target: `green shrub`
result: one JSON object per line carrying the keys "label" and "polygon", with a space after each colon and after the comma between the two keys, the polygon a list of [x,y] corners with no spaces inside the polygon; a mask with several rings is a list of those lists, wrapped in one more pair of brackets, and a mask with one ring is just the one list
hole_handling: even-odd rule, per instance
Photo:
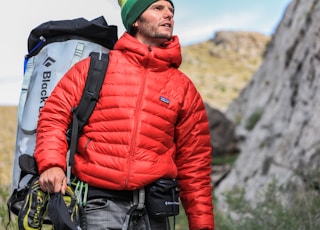
{"label": "green shrub", "polygon": [[257,203],[255,207],[253,207],[244,200],[244,196],[243,190],[235,190],[227,194],[226,195],[226,201],[232,213],[236,213],[237,219],[229,213],[224,213],[216,211],[215,215],[216,221],[216,230],[288,230],[313,230],[320,229],[320,196],[319,191],[316,192],[311,190],[305,191],[305,194],[301,195],[301,190],[294,193],[291,202],[288,206],[283,205],[279,195],[285,191],[282,186],[277,186],[276,182],[270,184],[266,193],[263,201]]}
{"label": "green shrub", "polygon": [[263,113],[263,111],[261,110],[257,110],[259,111],[255,111],[252,115],[250,115],[246,122],[245,128],[250,131],[251,130],[252,130],[260,119]]}

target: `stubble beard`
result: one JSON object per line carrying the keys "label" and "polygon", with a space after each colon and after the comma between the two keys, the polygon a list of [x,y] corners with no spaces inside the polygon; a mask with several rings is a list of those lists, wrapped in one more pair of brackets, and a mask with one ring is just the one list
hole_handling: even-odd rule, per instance
{"label": "stubble beard", "polygon": [[143,30],[140,30],[140,31],[143,35],[145,37],[152,40],[155,39],[162,39],[167,41],[171,39],[172,37],[172,32],[169,33],[159,32],[159,27],[154,26],[150,26],[143,18],[140,18],[140,21],[143,25]]}

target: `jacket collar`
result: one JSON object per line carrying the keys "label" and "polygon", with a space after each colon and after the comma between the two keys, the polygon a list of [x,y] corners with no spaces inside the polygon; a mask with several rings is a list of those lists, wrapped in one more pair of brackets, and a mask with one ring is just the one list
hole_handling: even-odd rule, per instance
{"label": "jacket collar", "polygon": [[126,31],[119,39],[113,48],[122,52],[126,52],[127,57],[131,63],[133,62],[146,68],[150,68],[154,71],[162,71],[171,67],[178,68],[181,64],[182,60],[181,51],[181,47],[177,36],[173,36],[173,38],[169,41],[164,44],[163,47],[148,46],[140,42],[135,38],[128,33]]}

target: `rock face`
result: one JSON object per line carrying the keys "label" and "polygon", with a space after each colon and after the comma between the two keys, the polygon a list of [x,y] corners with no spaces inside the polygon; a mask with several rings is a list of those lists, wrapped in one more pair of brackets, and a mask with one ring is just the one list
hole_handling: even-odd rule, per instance
{"label": "rock face", "polygon": [[235,188],[243,188],[246,200],[254,202],[257,198],[256,194],[261,192],[270,183],[275,179],[288,190],[283,194],[284,200],[290,199],[290,189],[296,185],[305,186],[311,182],[315,190],[320,179],[308,176],[314,172],[320,174],[320,71],[320,0],[292,0],[285,12],[284,16],[270,42],[263,63],[250,82],[236,99],[231,103],[226,112],[227,117],[236,124],[236,134],[240,141],[239,146],[241,153],[229,175],[219,185],[215,190],[218,201],[217,206],[222,205],[222,194]]}

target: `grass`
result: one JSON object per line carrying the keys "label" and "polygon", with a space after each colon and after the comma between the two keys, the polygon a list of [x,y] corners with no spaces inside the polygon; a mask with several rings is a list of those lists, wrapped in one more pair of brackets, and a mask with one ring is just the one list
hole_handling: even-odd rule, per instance
{"label": "grass", "polygon": [[[0,187],[0,229],[5,229],[7,225],[9,222],[8,210],[6,204],[7,200],[9,196],[9,189],[7,188]],[[16,227],[17,225],[16,217],[14,215],[10,215],[12,216],[11,220],[12,220],[7,230],[12,230],[19,229]]]}
{"label": "grass", "polygon": [[12,173],[12,164],[14,156],[13,152],[15,144],[15,136],[17,124],[16,113],[17,115],[17,107],[13,106],[8,106],[6,107],[0,106],[0,115],[1,113],[0,125],[1,128],[0,133],[0,184],[2,188],[10,186]]}
{"label": "grass", "polygon": [[[1,154],[0,155],[0,229],[5,229],[8,222],[8,212],[6,204],[9,197],[10,191],[11,180],[12,172],[12,164],[14,156],[13,152],[15,143],[15,136],[17,124],[16,113],[17,115],[17,107],[13,106],[0,106],[0,112],[1,116],[0,123],[1,128],[0,135],[0,150]],[[16,226],[16,221],[13,215],[13,220],[8,229],[9,230],[18,229],[14,226]]]}
{"label": "grass", "polygon": [[232,154],[231,154],[219,157],[214,157],[212,160],[212,165],[233,165],[235,162],[238,156],[238,154],[236,153]]}

